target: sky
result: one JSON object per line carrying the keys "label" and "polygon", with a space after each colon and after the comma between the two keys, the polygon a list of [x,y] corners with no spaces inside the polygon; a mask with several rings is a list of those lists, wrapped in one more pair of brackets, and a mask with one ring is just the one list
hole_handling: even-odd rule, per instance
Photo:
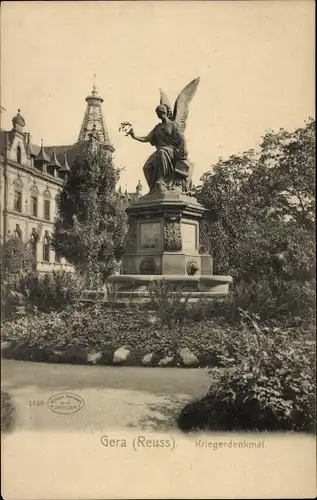
{"label": "sky", "polygon": [[267,0],[263,1],[208,1],[164,2],[160,1],[84,2],[27,2],[3,1],[1,11],[1,104],[6,110],[1,116],[1,128],[10,129],[12,118],[20,108],[34,143],[51,145],[74,144],[77,140],[86,106],[85,98],[91,91],[95,72],[97,89],[104,100],[103,111],[107,129],[115,148],[116,165],[124,168],[121,177],[122,186],[134,191],[139,178],[145,188],[142,167],[153,150],[150,145],[138,143],[118,130],[121,122],[130,121],[137,135],[145,135],[158,123],[154,109],[159,103],[159,87],[163,89],[173,103],[187,83],[200,75],[200,84],[190,106],[186,132],[190,160],[195,163],[194,182],[198,182],[200,178],[218,159],[256,147],[267,130],[292,129],[303,125],[307,118],[314,115],[315,103],[314,2],[310,0]]}

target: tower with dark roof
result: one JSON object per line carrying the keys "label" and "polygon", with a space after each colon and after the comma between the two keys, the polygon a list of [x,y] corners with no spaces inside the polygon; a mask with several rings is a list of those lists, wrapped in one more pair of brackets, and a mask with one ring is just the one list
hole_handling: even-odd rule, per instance
{"label": "tower with dark roof", "polygon": [[47,166],[50,162],[50,158],[48,154],[46,152],[43,145],[43,140],[41,140],[41,147],[39,152],[36,157],[34,161],[34,165],[41,171],[44,173],[48,172],[47,171]]}
{"label": "tower with dark roof", "polygon": [[98,138],[101,146],[114,153],[114,148],[110,140],[106,127],[102,109],[103,98],[99,94],[96,88],[95,82],[94,81],[93,89],[90,95],[86,97],[87,106],[78,138],[77,144],[88,142],[90,139],[92,134]]}
{"label": "tower with dark roof", "polygon": [[23,133],[23,129],[26,124],[24,119],[21,115],[20,113],[20,109],[18,109],[18,111],[17,115],[13,117],[12,122],[13,126],[12,130],[22,134]]}
{"label": "tower with dark roof", "polygon": [[59,168],[59,173],[60,177],[66,180],[66,179],[71,171],[71,170],[68,163],[67,156],[67,152],[65,149],[64,154],[64,162],[60,169]]}
{"label": "tower with dark roof", "polygon": [[62,166],[57,158],[56,153],[55,146],[53,146],[53,152],[52,157],[48,165],[47,166],[47,171],[52,175],[55,177],[58,177],[59,170],[63,167]]}

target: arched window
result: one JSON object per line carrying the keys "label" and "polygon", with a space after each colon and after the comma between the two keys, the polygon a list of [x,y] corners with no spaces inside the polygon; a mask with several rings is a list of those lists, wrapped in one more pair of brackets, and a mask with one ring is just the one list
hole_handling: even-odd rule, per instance
{"label": "arched window", "polygon": [[30,213],[33,217],[37,217],[38,215],[38,189],[36,184],[34,180],[33,184],[30,189],[31,193],[30,199],[31,205],[30,209]]}
{"label": "arched window", "polygon": [[19,145],[18,144],[16,152],[17,158],[17,162],[20,163],[21,163],[21,146]]}
{"label": "arched window", "polygon": [[13,206],[14,210],[21,213],[22,211],[22,196],[23,184],[19,175],[13,182],[14,186],[14,195]]}
{"label": "arched window", "polygon": [[50,191],[47,186],[47,189],[43,192],[44,200],[44,219],[46,220],[50,220],[51,218],[51,199],[50,201],[51,195]]}
{"label": "arched window", "polygon": [[45,233],[43,244],[43,261],[45,262],[49,262],[50,260],[50,237],[47,230]]}

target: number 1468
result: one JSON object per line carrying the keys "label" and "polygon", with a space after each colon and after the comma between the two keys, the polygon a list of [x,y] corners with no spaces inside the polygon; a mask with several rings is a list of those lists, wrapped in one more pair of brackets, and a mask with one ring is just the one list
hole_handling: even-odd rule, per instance
{"label": "number 1468", "polygon": [[28,404],[30,405],[28,406],[44,406],[45,404],[44,400],[30,400]]}

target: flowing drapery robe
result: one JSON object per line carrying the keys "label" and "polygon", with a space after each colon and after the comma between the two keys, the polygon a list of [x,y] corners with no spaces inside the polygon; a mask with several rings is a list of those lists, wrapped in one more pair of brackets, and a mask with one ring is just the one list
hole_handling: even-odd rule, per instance
{"label": "flowing drapery robe", "polygon": [[159,180],[173,180],[174,176],[176,161],[183,161],[186,165],[188,155],[185,140],[179,129],[178,125],[174,122],[171,124],[159,123],[150,133],[147,137],[149,142],[156,147],[156,151],[149,157],[143,168],[144,174],[150,189],[150,191],[155,187],[155,183]]}

